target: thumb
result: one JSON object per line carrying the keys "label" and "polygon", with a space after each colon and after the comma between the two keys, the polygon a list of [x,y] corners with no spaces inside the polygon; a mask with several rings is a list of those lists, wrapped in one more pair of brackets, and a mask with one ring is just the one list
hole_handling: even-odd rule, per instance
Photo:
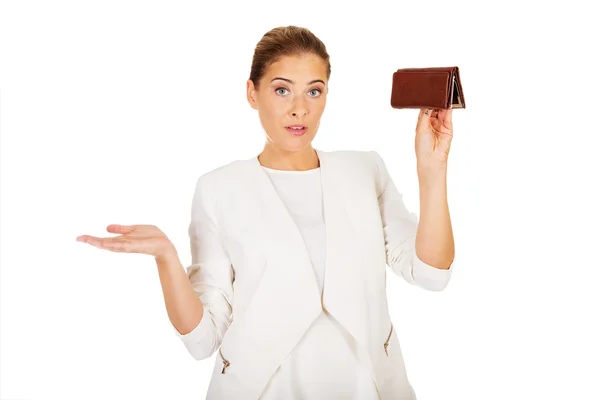
{"label": "thumb", "polygon": [[133,232],[135,230],[135,226],[133,225],[129,226],[125,225],[112,224],[107,226],[106,230],[111,233],[120,234],[125,234]]}

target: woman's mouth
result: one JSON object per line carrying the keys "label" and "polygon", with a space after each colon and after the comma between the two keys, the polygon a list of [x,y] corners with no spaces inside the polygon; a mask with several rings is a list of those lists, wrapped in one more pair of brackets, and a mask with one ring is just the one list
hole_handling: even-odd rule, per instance
{"label": "woman's mouth", "polygon": [[307,126],[303,125],[289,125],[291,126],[286,126],[286,130],[291,134],[295,136],[300,136],[304,135],[307,131]]}

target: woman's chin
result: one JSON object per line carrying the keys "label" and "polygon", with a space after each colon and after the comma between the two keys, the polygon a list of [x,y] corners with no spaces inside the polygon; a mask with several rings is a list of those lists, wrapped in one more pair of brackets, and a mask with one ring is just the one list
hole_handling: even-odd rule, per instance
{"label": "woman's chin", "polygon": [[304,149],[311,144],[311,138],[304,136],[302,137],[297,137],[286,140],[286,147],[291,150],[302,150]]}

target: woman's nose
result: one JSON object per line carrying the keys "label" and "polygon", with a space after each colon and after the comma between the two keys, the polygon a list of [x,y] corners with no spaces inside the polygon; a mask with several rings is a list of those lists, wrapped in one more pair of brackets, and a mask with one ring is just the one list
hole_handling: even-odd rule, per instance
{"label": "woman's nose", "polygon": [[292,111],[291,113],[293,117],[305,116],[308,112],[307,108],[302,105],[297,103],[293,106]]}

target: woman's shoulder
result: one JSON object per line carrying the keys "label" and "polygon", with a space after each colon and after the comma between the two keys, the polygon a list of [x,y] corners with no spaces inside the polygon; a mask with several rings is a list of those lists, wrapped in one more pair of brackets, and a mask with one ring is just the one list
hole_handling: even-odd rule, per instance
{"label": "woman's shoulder", "polygon": [[251,159],[238,159],[212,167],[200,173],[196,179],[196,190],[200,190],[210,192],[218,192],[225,188],[232,188],[236,182],[239,182],[250,169]]}
{"label": "woman's shoulder", "polygon": [[[236,190],[242,190],[256,178],[258,173],[262,173],[257,157],[255,155],[247,158],[233,160],[209,169],[197,177],[196,188],[205,191],[215,193],[219,192],[228,195],[233,195]],[[379,153],[374,150],[358,150],[354,149],[328,150],[316,149],[323,166],[335,174],[337,170],[347,176],[368,175],[377,179],[385,165]]]}
{"label": "woman's shoulder", "polygon": [[200,175],[199,179],[208,181],[222,179],[239,173],[247,170],[251,163],[251,159],[238,159],[211,168]]}

